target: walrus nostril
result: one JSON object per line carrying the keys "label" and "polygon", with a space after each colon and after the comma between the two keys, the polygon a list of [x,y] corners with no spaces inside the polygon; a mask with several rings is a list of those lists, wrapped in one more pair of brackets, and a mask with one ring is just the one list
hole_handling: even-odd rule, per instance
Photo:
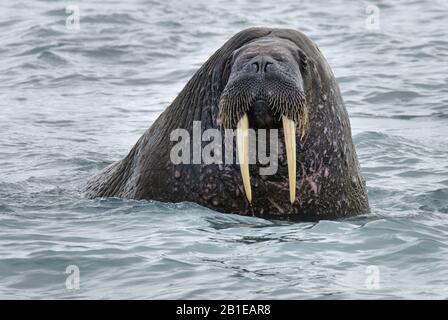
{"label": "walrus nostril", "polygon": [[257,73],[267,73],[271,68],[275,61],[271,57],[263,55],[254,57],[251,61],[250,61],[252,69]]}
{"label": "walrus nostril", "polygon": [[252,66],[255,71],[255,73],[258,73],[260,69],[260,66],[258,61],[255,62],[254,63],[253,61]]}

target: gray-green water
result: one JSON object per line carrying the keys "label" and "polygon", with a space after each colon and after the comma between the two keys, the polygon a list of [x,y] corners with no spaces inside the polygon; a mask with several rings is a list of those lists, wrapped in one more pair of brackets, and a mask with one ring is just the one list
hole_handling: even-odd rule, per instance
{"label": "gray-green water", "polygon": [[[0,298],[293,298],[448,298],[448,30],[446,20],[448,9],[447,1],[277,1],[273,4],[241,1],[134,1],[71,1],[80,8],[80,31],[66,29],[65,1],[1,1],[0,11]],[[351,118],[353,134],[364,175],[367,181],[372,213],[355,219],[314,223],[290,223],[219,214],[192,204],[163,204],[158,202],[84,199],[76,191],[90,177],[109,164],[123,157],[144,131],[177,94],[199,66],[234,33],[248,26],[281,26],[302,30],[314,40],[327,58],[337,78]],[[80,269],[80,290],[66,289],[66,268],[71,264]],[[366,26],[368,4],[379,7],[379,30],[371,31]]]}

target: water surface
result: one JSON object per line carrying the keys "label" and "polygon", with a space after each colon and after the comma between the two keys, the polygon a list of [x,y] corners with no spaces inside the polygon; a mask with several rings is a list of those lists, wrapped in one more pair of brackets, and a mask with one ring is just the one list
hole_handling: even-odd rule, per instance
{"label": "water surface", "polygon": [[[3,1],[0,10],[0,298],[146,298],[192,298],[281,299],[314,298],[448,298],[448,32],[446,27],[447,1],[376,1],[372,3],[354,1],[277,1],[273,4],[250,1],[131,1],[73,2],[80,7],[80,31],[66,29],[65,3],[53,1]],[[337,78],[351,118],[353,135],[368,189],[372,212],[368,215],[347,220],[296,223],[220,214],[191,203],[171,204],[113,199],[87,200],[76,192],[88,179],[106,166],[123,157],[207,58],[237,31],[250,26],[289,27],[303,31],[315,41],[328,60]],[[80,268],[80,290],[67,290],[65,269],[69,264]],[[366,29],[366,7],[375,3],[380,9],[379,31]],[[372,269],[378,277],[371,283]]]}

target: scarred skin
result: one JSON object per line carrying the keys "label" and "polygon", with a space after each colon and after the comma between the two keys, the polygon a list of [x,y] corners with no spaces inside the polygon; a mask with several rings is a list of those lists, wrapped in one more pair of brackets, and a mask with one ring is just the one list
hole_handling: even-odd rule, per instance
{"label": "scarred skin", "polygon": [[[361,175],[355,148],[352,140],[349,118],[332,71],[316,45],[304,34],[294,30],[286,29],[251,28],[241,31],[229,40],[199,69],[172,103],[143,135],[125,158],[108,167],[88,182],[85,192],[88,197],[114,197],[155,200],[166,202],[191,201],[220,212],[264,217],[287,218],[303,220],[330,219],[351,216],[368,212],[369,208],[365,182]],[[279,135],[280,144],[278,172],[273,176],[260,176],[258,164],[250,165],[250,173],[253,199],[251,204],[246,198],[238,164],[173,164],[170,158],[170,149],[176,142],[170,141],[170,133],[177,128],[187,129],[192,136],[193,121],[201,121],[202,130],[216,128],[224,133],[223,116],[219,108],[220,99],[230,79],[247,71],[238,65],[239,57],[250,54],[250,58],[258,53],[271,57],[280,54],[283,59],[278,68],[289,78],[290,74],[303,94],[307,108],[307,125],[297,128],[296,142],[297,156],[297,177],[296,200],[292,205],[289,200],[288,172],[281,129]]]}

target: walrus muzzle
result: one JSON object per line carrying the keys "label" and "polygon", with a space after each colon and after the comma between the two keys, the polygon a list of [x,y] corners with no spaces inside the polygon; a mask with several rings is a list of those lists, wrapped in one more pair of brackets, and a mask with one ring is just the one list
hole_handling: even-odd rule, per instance
{"label": "walrus muzzle", "polygon": [[299,128],[301,132],[305,131],[308,120],[307,106],[300,69],[292,54],[285,49],[278,49],[273,52],[272,45],[263,50],[263,44],[255,44],[239,50],[233,58],[234,59],[229,80],[221,96],[219,104],[220,119],[225,128],[237,128],[237,151],[245,193],[248,201],[252,203],[252,194],[249,171],[249,128],[258,129],[265,129],[278,128],[283,131],[288,167],[288,174],[291,205],[296,200],[296,129]]}

